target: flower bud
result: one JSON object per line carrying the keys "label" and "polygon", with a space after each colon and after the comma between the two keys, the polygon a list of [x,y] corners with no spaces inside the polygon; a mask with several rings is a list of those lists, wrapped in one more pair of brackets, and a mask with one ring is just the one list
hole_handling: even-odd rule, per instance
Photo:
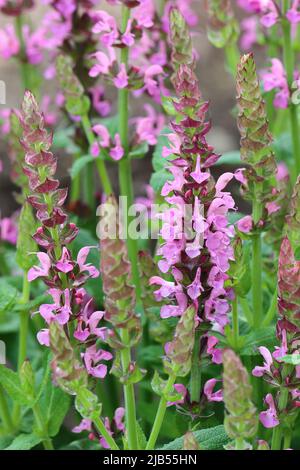
{"label": "flower bud", "polygon": [[205,4],[208,17],[208,39],[215,47],[222,48],[237,41],[239,31],[238,24],[234,16],[230,0],[206,0]]}

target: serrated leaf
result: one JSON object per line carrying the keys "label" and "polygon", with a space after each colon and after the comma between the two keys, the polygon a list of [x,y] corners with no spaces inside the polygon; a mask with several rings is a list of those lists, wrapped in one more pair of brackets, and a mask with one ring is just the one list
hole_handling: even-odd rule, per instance
{"label": "serrated leaf", "polygon": [[[230,440],[226,434],[223,425],[221,425],[214,427],[193,432],[195,438],[199,445],[202,450],[223,450],[225,445],[229,443]],[[159,450],[182,450],[183,446],[184,435],[167,444]]]}
{"label": "serrated leaf", "polygon": [[39,444],[42,440],[41,438],[34,434],[19,434],[21,435],[17,436],[9,446],[4,449],[7,450],[29,450],[33,448]]}
{"label": "serrated leaf", "polygon": [[3,387],[13,400],[18,403],[22,405],[30,406],[30,401],[26,395],[24,394],[18,374],[10,369],[0,364],[0,382]]}

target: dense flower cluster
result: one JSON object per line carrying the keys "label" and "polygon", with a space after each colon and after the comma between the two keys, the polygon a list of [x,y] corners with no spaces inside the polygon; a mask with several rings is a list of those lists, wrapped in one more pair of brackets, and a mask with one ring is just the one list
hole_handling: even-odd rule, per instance
{"label": "dense flower cluster", "polygon": [[[31,268],[28,273],[28,280],[31,282],[38,278],[42,279],[49,289],[48,293],[52,299],[51,303],[40,305],[39,313],[48,326],[53,322],[57,322],[61,325],[72,325],[74,338],[87,346],[81,356],[89,374],[103,378],[106,374],[107,367],[101,361],[113,358],[110,353],[100,349],[96,345],[97,338],[106,339],[107,329],[98,325],[103,316],[103,312],[95,311],[93,301],[88,295],[84,287],[86,281],[99,275],[99,271],[86,261],[91,247],[85,247],[80,250],[75,261],[67,247],[76,237],[78,230],[74,224],[67,221],[67,217],[62,208],[67,196],[67,189],[59,189],[59,181],[54,178],[56,170],[57,160],[50,149],[52,142],[52,135],[47,132],[44,125],[44,119],[33,96],[30,92],[26,92],[24,99],[20,120],[23,130],[22,144],[26,152],[24,171],[28,178],[30,194],[28,200],[35,210],[38,221],[42,224],[37,230],[33,237],[37,244],[45,250],[37,253],[40,264]],[[49,346],[49,328],[41,330],[38,334],[39,343]]]}

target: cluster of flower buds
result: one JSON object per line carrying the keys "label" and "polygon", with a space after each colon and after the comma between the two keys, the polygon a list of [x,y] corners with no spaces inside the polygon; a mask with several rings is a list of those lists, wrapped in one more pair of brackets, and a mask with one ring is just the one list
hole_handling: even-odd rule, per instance
{"label": "cluster of flower buds", "polygon": [[[101,233],[100,238],[101,261],[100,265],[103,284],[103,289],[105,296],[105,318],[113,327],[106,339],[109,345],[113,347],[116,351],[116,358],[112,372],[119,377],[121,381],[125,382],[129,377],[132,381],[134,376],[140,377],[140,372],[136,364],[132,361],[128,366],[128,370],[123,370],[120,360],[120,350],[135,346],[141,338],[142,330],[140,317],[135,312],[135,291],[132,283],[131,266],[128,259],[126,242],[116,235],[116,237],[104,236]],[[106,201],[105,205],[108,209],[107,218],[113,217],[113,220],[119,220],[119,210],[115,197],[111,196]],[[123,331],[126,331],[126,341],[124,339]],[[117,223],[117,234],[120,226]]]}
{"label": "cluster of flower buds", "polygon": [[75,225],[67,221],[67,216],[63,211],[62,207],[67,195],[67,190],[59,188],[59,182],[53,178],[56,170],[56,158],[50,150],[52,137],[44,127],[44,120],[33,95],[26,91],[24,99],[20,120],[23,130],[22,144],[26,152],[24,171],[28,178],[30,194],[27,199],[36,211],[37,220],[42,224],[33,236],[35,242],[47,252],[36,253],[41,265],[32,267],[28,273],[28,281],[33,281],[38,278],[42,279],[49,288],[48,292],[54,303],[42,304],[39,309],[40,314],[47,324],[48,328],[41,330],[38,334],[38,339],[41,344],[50,345],[49,333],[49,326],[54,322],[65,326],[74,341],[78,341],[79,347],[85,346],[85,350],[81,355],[82,359],[89,374],[96,377],[105,377],[108,368],[101,362],[113,358],[109,352],[99,349],[96,344],[98,338],[104,340],[108,334],[106,328],[97,326],[103,316],[103,312],[95,311],[93,300],[84,289],[84,285],[88,279],[97,277],[99,273],[96,268],[86,262],[91,247],[85,247],[80,250],[75,261],[72,257],[71,252],[66,246],[76,237],[78,230]]}
{"label": "cluster of flower buds", "polygon": [[[240,181],[242,184],[243,194],[252,200],[260,201],[263,207],[263,212],[258,220],[254,221],[258,228],[263,226],[268,217],[277,212],[280,208],[276,202],[278,197],[276,177],[276,166],[274,154],[271,147],[272,143],[272,137],[269,131],[269,127],[264,102],[261,95],[253,54],[248,54],[241,57],[238,67],[237,82],[237,98],[239,111],[238,120],[238,126],[241,137],[241,158],[243,162],[247,164],[247,168],[241,173]],[[244,231],[251,231],[251,223],[249,229]]]}
{"label": "cluster of flower buds", "polygon": [[257,411],[252,401],[252,388],[249,381],[249,377],[246,369],[237,355],[230,349],[223,350],[223,365],[224,369],[223,376],[223,394],[226,413],[224,423],[227,435],[231,438],[240,441],[247,448],[247,441],[257,434],[258,420]]}
{"label": "cluster of flower buds", "polygon": [[[295,255],[294,242],[299,238],[299,212],[300,194],[299,190],[300,180],[298,179],[293,194],[290,212],[286,219],[286,234],[282,242],[279,256],[278,277],[278,308],[280,316],[277,323],[277,336],[280,341],[280,345],[272,354],[266,347],[260,347],[259,350],[264,359],[264,364],[254,368],[253,375],[263,378],[274,387],[277,392],[275,398],[269,393],[265,399],[268,409],[260,414],[260,419],[264,426],[270,428],[275,427],[283,422],[288,423],[289,419],[292,420],[300,405],[300,363],[299,359],[300,343],[300,309],[299,298],[300,264]],[[280,402],[278,397],[287,390],[285,403]]]}
{"label": "cluster of flower buds", "polygon": [[216,47],[222,48],[236,42],[239,31],[238,24],[234,16],[231,4],[231,0],[206,0],[205,4],[208,17],[208,37],[211,43]]}
{"label": "cluster of flower buds", "polygon": [[[233,250],[230,245],[234,230],[228,223],[227,215],[229,210],[234,208],[234,202],[229,193],[223,190],[234,175],[226,172],[216,183],[208,169],[220,158],[205,139],[211,125],[205,119],[208,104],[202,100],[198,82],[192,66],[180,64],[174,80],[177,96],[172,102],[177,114],[176,119],[171,123],[174,133],[168,135],[171,148],[163,148],[163,156],[173,156],[167,168],[174,178],[166,182],[161,192],[170,208],[162,214],[163,224],[161,234],[163,241],[158,253],[162,258],[159,262],[159,268],[164,273],[172,273],[173,281],[163,279],[156,276],[150,281],[161,286],[155,293],[157,299],[168,298],[170,302],[161,308],[161,318],[181,316],[190,304],[194,306],[204,331],[208,330],[211,324],[218,324],[221,329],[228,321],[227,314],[229,310],[228,300],[231,293],[224,285],[228,278],[229,261],[233,258]],[[186,207],[191,208],[192,230],[187,230],[183,227]]]}

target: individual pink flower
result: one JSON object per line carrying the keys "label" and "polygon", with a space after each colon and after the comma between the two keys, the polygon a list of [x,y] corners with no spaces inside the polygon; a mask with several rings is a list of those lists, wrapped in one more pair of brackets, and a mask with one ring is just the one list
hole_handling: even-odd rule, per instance
{"label": "individual pink flower", "polygon": [[18,54],[19,52],[19,48],[20,48],[18,39],[17,39],[13,24],[8,24],[10,25],[6,25],[3,29],[0,29],[0,56],[4,59],[8,59]]}
{"label": "individual pink flower", "polygon": [[257,41],[257,37],[258,21],[256,17],[257,16],[251,16],[241,21],[241,28],[242,32],[241,41],[241,47],[246,51],[250,51],[256,43]]}
{"label": "individual pink flower", "polygon": [[272,90],[276,90],[274,101],[274,105],[278,108],[285,108],[288,106],[289,98],[289,90],[285,70],[280,60],[274,57],[271,61],[272,65],[268,71],[262,73],[262,77],[264,89],[267,92]]}
{"label": "individual pink flower", "polygon": [[99,362],[102,361],[107,361],[111,360],[113,356],[110,352],[101,349],[97,349],[97,345],[95,344],[87,348],[83,354],[82,352],[82,357],[84,361],[85,366],[89,374],[95,377],[100,378],[104,378],[107,373],[107,366]]}
{"label": "individual pink flower", "polygon": [[214,336],[209,336],[207,342],[207,353],[211,355],[212,355],[212,362],[216,364],[221,364],[222,362],[222,350],[220,349],[215,348],[215,347],[219,342],[218,338],[217,338]]}
{"label": "individual pink flower", "polygon": [[[18,232],[17,225],[15,221],[12,217],[6,217],[2,219],[0,219],[0,240],[7,242],[13,245],[16,245],[18,236]],[[0,161],[0,167],[2,172],[2,161]]]}
{"label": "individual pink flower", "polygon": [[89,76],[94,78],[99,76],[101,74],[108,75],[110,72],[112,66],[116,60],[116,57],[115,52],[113,48],[110,47],[106,49],[108,53],[108,55],[105,53],[101,51],[92,54],[91,58],[93,58],[97,61],[95,65],[93,65],[89,72]]}
{"label": "individual pink flower", "polygon": [[247,233],[251,232],[253,225],[253,220],[251,216],[249,215],[240,219],[237,223],[237,227],[239,231],[243,233]]}
{"label": "individual pink flower", "polygon": [[257,377],[261,377],[265,374],[271,374],[271,367],[273,363],[273,358],[270,352],[266,347],[262,346],[258,348],[260,353],[263,357],[264,358],[264,362],[263,366],[257,366],[253,369],[252,374]]}
{"label": "individual pink flower", "polygon": [[40,277],[48,277],[51,266],[51,261],[49,257],[46,253],[42,252],[37,253],[37,255],[40,262],[40,266],[33,266],[28,272],[28,281],[31,282],[36,279]]}
{"label": "individual pink flower", "polygon": [[144,108],[146,111],[146,116],[137,118],[133,121],[136,123],[136,127],[137,143],[147,142],[150,145],[156,145],[157,141],[157,138],[160,134],[164,126],[165,120],[163,115],[157,113],[151,105],[145,103]]}
{"label": "individual pink flower", "polygon": [[49,329],[41,329],[37,334],[37,339],[40,345],[48,347],[50,347],[50,334]]}
{"label": "individual pink flower", "polygon": [[259,418],[264,427],[269,428],[273,428],[280,424],[278,418],[274,400],[273,396],[269,393],[265,398],[265,402],[268,406],[268,410],[264,411],[260,413]]}
{"label": "individual pink flower", "polygon": [[115,78],[113,80],[114,83],[117,88],[122,89],[127,87],[128,85],[128,77],[125,65],[126,64],[122,63],[120,65],[119,71]]}
{"label": "individual pink flower", "polygon": [[223,390],[221,389],[215,392],[213,392],[214,389],[216,384],[221,381],[213,378],[207,381],[204,386],[204,393],[209,401],[211,402],[216,401],[214,402],[219,402],[223,401]]}
{"label": "individual pink flower", "polygon": [[115,18],[105,11],[99,10],[94,13],[93,17],[96,21],[96,23],[92,29],[92,32],[96,34],[100,34],[101,42],[107,47],[113,46],[117,39],[119,35],[117,25]]}
{"label": "individual pink flower", "polygon": [[113,160],[118,161],[124,156],[124,149],[122,146],[120,136],[118,133],[115,135],[114,142],[114,146],[110,148],[109,154]]}
{"label": "individual pink flower", "polygon": [[183,384],[175,384],[174,387],[175,391],[179,394],[181,394],[181,398],[175,401],[169,401],[167,405],[168,406],[179,405],[184,403],[186,398],[188,394],[188,390],[186,388]]}
{"label": "individual pink flower", "polygon": [[290,23],[293,24],[298,24],[300,21],[300,13],[298,9],[299,7],[299,0],[294,0],[290,9],[287,11],[286,16]]}

